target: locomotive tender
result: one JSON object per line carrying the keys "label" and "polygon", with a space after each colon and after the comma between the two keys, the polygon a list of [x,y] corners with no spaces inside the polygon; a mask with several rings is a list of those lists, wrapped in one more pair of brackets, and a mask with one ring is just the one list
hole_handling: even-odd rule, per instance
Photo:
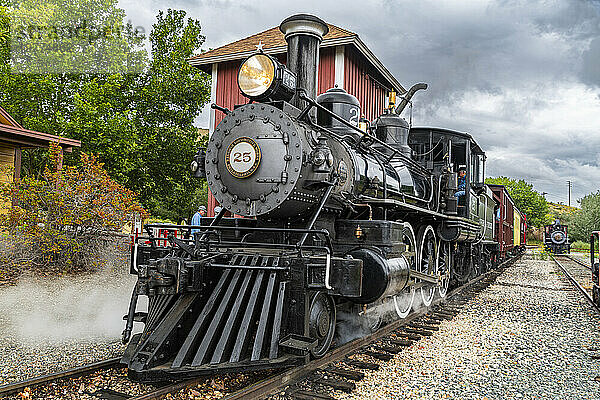
{"label": "locomotive tender", "polygon": [[[167,246],[158,245],[166,238],[136,238],[132,258],[132,272],[139,277],[133,293],[123,338],[129,344],[123,357],[132,378],[144,381],[174,380],[219,372],[278,368],[305,363],[309,358],[324,356],[334,341],[336,324],[343,314],[375,329],[388,318],[406,318],[416,299],[428,307],[436,294],[445,297],[449,287],[489,270],[499,259],[498,244],[494,239],[494,216],[497,205],[484,181],[485,154],[469,134],[438,128],[411,128],[399,114],[422,84],[413,87],[397,107],[392,94],[389,109],[374,122],[360,121],[360,105],[355,97],[336,87],[316,98],[316,82],[319,44],[328,26],[317,17],[300,13],[284,20],[280,26],[288,44],[287,66],[259,51],[245,60],[239,70],[238,84],[249,102],[230,110],[214,105],[226,115],[191,165],[196,177],[206,177],[209,188],[223,208],[215,218],[203,218],[201,226],[162,226],[188,235],[168,235]],[[457,171],[463,165],[467,170],[465,195],[457,198]],[[142,294],[149,298],[148,312],[136,312],[137,298]],[[144,332],[131,336],[134,320],[145,323]],[[225,219],[226,211],[239,217]]]}

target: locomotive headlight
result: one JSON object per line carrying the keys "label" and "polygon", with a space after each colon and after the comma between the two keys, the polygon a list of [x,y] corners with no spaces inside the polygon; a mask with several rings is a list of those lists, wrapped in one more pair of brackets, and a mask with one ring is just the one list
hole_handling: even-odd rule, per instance
{"label": "locomotive headlight", "polygon": [[275,78],[275,67],[274,60],[270,57],[263,54],[257,54],[248,58],[241,66],[238,75],[238,83],[241,90],[247,97],[257,97],[263,95],[271,86]]}
{"label": "locomotive headlight", "polygon": [[238,85],[243,95],[251,99],[260,101],[269,99],[274,100],[282,100],[289,101],[295,92],[296,84],[296,76],[283,65],[273,58],[264,54],[260,53],[251,56],[244,61],[241,66],[238,73]]}

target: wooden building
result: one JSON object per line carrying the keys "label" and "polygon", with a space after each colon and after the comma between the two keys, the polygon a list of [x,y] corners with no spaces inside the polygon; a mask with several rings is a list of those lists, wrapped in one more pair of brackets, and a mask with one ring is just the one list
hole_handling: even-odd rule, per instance
{"label": "wooden building", "polygon": [[[406,90],[361,40],[357,34],[328,23],[329,31],[320,45],[317,95],[337,85],[356,97],[360,102],[362,115],[371,121],[381,114],[386,106],[388,93],[393,90],[403,94]],[[287,44],[278,26],[192,57],[188,63],[212,75],[211,102],[230,109],[239,104],[244,104],[248,101],[241,93],[237,83],[237,74],[242,61],[257,51],[257,45],[262,44],[263,52],[273,56],[285,64],[286,60]],[[209,129],[211,133],[224,117],[222,113],[211,109]],[[209,192],[208,215],[212,215],[216,202]]]}
{"label": "wooden building", "polygon": [[[26,148],[38,148],[49,147],[50,143],[55,142],[59,144],[62,150],[68,152],[72,151],[73,147],[81,147],[80,141],[25,129],[8,114],[4,109],[0,107],[0,166],[1,170],[0,179],[3,182],[18,180],[20,176],[22,150]],[[13,172],[7,174],[9,170]]]}

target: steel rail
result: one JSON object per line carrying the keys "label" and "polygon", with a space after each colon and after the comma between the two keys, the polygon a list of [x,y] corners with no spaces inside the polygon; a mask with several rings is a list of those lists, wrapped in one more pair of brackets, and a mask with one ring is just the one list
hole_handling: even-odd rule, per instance
{"label": "steel rail", "polygon": [[592,306],[596,311],[600,313],[600,307],[596,304],[594,302],[592,298],[585,288],[583,288],[579,282],[570,274],[563,264],[560,263],[556,258],[557,257],[552,256],[553,261],[559,266],[566,276],[571,282],[582,294],[585,298]]}
{"label": "steel rail", "polygon": [[118,366],[120,363],[120,357],[105,360],[77,367],[63,371],[40,376],[0,386],[0,396],[3,396],[17,393],[28,387],[30,388],[38,386],[63,378],[73,378],[89,374],[101,370],[107,369]]}
{"label": "steel rail", "polygon": [[561,256],[565,256],[571,260],[585,267],[591,271],[591,266],[585,262],[571,255],[567,254],[568,255],[559,255]]}
{"label": "steel rail", "polygon": [[370,335],[356,339],[332,350],[323,357],[312,361],[307,364],[284,371],[233,393],[223,397],[222,400],[260,399],[271,395],[275,393],[283,387],[296,382],[309,375],[316,370],[334,362],[341,360],[349,354],[375,341],[387,336],[396,330],[423,316],[431,311],[432,307],[446,303],[449,299],[459,294],[485,278],[498,274],[502,271],[502,268],[517,260],[522,255],[517,255],[501,264],[495,269],[477,277],[450,292],[446,297],[437,299],[428,307],[422,307],[410,314],[407,318],[398,320],[386,325]]}

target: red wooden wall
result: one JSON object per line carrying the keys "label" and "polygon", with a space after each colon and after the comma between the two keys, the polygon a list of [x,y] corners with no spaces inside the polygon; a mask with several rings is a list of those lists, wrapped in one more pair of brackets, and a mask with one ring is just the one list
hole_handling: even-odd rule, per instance
{"label": "red wooden wall", "polygon": [[348,47],[346,47],[344,69],[344,86],[345,90],[356,97],[360,101],[362,115],[370,121],[374,120],[383,113],[385,106],[385,98],[387,94],[387,90],[380,85],[367,73],[365,63],[360,55]]}

